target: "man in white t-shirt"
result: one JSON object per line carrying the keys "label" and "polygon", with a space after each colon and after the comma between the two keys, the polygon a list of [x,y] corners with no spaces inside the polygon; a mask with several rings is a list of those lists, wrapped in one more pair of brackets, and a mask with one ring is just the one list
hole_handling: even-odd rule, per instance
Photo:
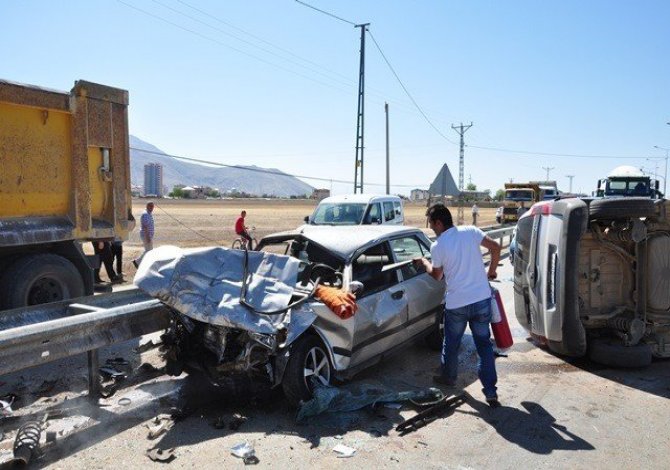
{"label": "man in white t-shirt", "polygon": [[472,210],[472,224],[475,226],[477,226],[477,220],[479,212],[479,209],[476,203],[474,203],[471,210]]}
{"label": "man in white t-shirt", "polygon": [[[444,328],[444,339],[441,360],[441,374],[433,378],[436,383],[451,386],[456,385],[458,370],[458,352],[466,326],[469,324],[480,360],[478,373],[487,402],[494,407],[499,405],[496,386],[497,380],[489,327],[491,319],[491,290],[488,280],[497,278],[496,272],[500,256],[500,245],[474,226],[454,226],[452,217],[448,208],[441,204],[435,204],[428,209],[427,215],[431,229],[435,232],[437,238],[431,247],[431,260],[420,258],[414,261],[418,267],[423,266],[428,274],[437,280],[444,279],[446,284]],[[491,262],[487,273],[484,266],[480,246],[487,248],[491,255]]]}

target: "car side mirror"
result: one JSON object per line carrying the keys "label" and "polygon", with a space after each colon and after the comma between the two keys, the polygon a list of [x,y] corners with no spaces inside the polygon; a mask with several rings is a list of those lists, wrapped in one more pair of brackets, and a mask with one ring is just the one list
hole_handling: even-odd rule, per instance
{"label": "car side mirror", "polygon": [[356,294],[364,291],[364,285],[362,282],[358,281],[352,281],[349,285],[349,290],[352,294]]}

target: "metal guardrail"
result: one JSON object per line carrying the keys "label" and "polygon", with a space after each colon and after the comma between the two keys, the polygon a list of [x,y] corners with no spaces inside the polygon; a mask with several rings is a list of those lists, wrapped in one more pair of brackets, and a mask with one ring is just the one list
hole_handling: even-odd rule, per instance
{"label": "metal guardrail", "polygon": [[169,310],[159,300],[149,297],[138,289],[75,299],[68,301],[29,307],[3,312],[0,333],[0,375],[83,353],[88,353],[89,380],[89,394],[97,397],[99,391],[98,370],[98,349],[163,329],[168,326],[170,317]]}

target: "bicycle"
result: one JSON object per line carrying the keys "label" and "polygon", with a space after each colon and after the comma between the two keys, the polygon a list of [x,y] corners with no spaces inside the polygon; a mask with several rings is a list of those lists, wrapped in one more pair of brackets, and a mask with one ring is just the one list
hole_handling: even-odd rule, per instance
{"label": "bicycle", "polygon": [[[247,250],[247,240],[239,235],[231,244],[231,248],[234,249]],[[253,247],[257,246],[258,242],[254,235],[256,229],[254,225],[246,232],[251,236],[252,248],[249,248],[249,250],[253,251]]]}

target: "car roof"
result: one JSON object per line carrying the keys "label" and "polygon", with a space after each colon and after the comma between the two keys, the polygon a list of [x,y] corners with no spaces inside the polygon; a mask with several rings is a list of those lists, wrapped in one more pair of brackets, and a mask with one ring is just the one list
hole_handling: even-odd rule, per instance
{"label": "car roof", "polygon": [[341,203],[345,202],[360,203],[368,203],[374,200],[399,200],[401,199],[397,196],[378,194],[349,194],[347,195],[339,195],[333,196],[326,198],[321,201],[323,203]]}
{"label": "car roof", "polygon": [[298,237],[303,237],[321,246],[337,257],[348,262],[360,248],[375,244],[385,239],[392,238],[397,235],[423,233],[419,228],[396,225],[365,225],[343,226],[323,226],[303,225],[294,231],[284,232],[269,235],[263,238],[261,242],[288,240]]}

